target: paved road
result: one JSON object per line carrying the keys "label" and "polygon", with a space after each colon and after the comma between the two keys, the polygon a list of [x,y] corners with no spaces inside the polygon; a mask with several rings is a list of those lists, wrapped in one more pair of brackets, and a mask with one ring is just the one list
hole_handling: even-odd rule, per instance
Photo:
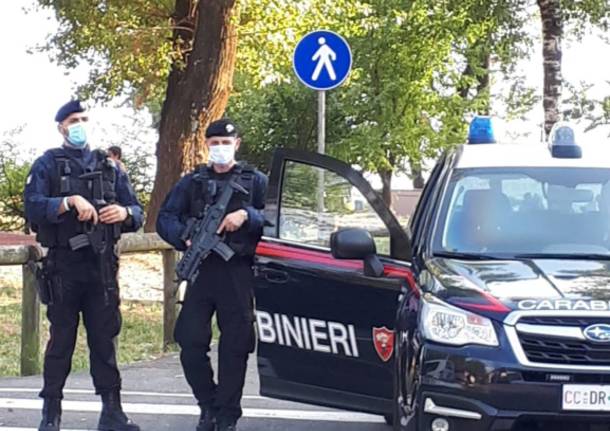
{"label": "paved road", "polygon": [[[194,430],[198,415],[198,410],[186,384],[176,354],[154,361],[123,368],[123,399],[125,410],[147,431],[171,431]],[[258,396],[258,383],[254,357],[250,365],[243,404],[245,416],[240,423],[240,431],[300,431],[311,430],[313,424],[316,431],[390,431],[381,417],[334,410],[294,403],[272,400]],[[36,396],[42,382],[40,376],[24,378],[0,379],[0,431],[26,431],[35,430],[39,423],[41,402]],[[89,374],[85,372],[72,375],[68,380],[64,403],[63,431],[95,430],[100,406],[99,398],[94,395]]]}

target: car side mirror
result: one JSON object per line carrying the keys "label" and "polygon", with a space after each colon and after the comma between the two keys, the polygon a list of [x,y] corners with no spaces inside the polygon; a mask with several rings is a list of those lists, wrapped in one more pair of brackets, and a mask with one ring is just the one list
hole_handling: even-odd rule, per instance
{"label": "car side mirror", "polygon": [[364,275],[372,277],[381,277],[384,272],[384,267],[377,255],[375,242],[371,234],[367,230],[359,228],[343,228],[331,234],[330,244],[332,256],[337,259],[343,259],[364,260]]}

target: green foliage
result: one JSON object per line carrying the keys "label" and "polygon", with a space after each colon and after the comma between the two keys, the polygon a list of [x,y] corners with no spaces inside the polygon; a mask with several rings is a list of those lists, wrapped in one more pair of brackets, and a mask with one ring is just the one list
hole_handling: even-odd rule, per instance
{"label": "green foliage", "polygon": [[[239,156],[263,170],[268,171],[273,149],[282,147],[313,151],[316,149],[317,126],[317,94],[305,88],[295,80],[266,85],[258,88],[241,73],[236,80],[236,90],[231,99],[227,114],[239,124],[243,137],[243,142]],[[342,91],[329,93],[327,117],[327,140],[332,143],[340,140],[350,131],[345,128],[345,113],[336,95]]]}
{"label": "green foliage", "polygon": [[[328,150],[332,154],[372,172],[406,170],[408,165],[417,168],[422,159],[433,157],[445,148],[463,141],[468,114],[488,111],[490,106],[488,85],[491,67],[515,80],[505,101],[510,115],[520,116],[536,101],[533,91],[514,75],[516,61],[530,54],[533,41],[525,30],[535,17],[536,8],[526,0],[240,0],[238,61],[234,89],[228,112],[241,124],[244,134],[243,157],[267,169],[272,149],[282,146],[314,150],[316,139],[315,94],[296,83],[291,66],[292,52],[297,41],[314,28],[326,28],[340,32],[350,41],[355,55],[354,71],[344,86],[330,93],[328,99]],[[181,67],[189,49],[188,43],[173,43],[172,36],[175,29],[192,29],[193,22],[177,22],[172,18],[175,0],[33,0],[38,6],[54,10],[61,29],[49,39],[44,47],[58,63],[70,69],[85,61],[91,68],[90,80],[80,91],[101,100],[108,100],[116,96],[128,96],[136,107],[147,106],[158,115],[165,93],[167,78],[172,67]],[[578,36],[591,25],[608,28],[610,4],[605,0],[561,0],[566,19],[573,24],[569,29]],[[139,174],[133,173],[135,183]]]}
{"label": "green foliage", "polygon": [[23,151],[20,145],[16,140],[16,136],[20,129],[16,129],[3,136],[0,145],[0,231],[22,231],[25,227],[25,217],[23,197],[23,189],[31,166],[30,162],[23,159]]}
{"label": "green foliage", "polygon": [[89,82],[79,91],[85,97],[93,97],[99,100],[109,100],[118,95],[130,95],[136,106],[140,106],[145,103],[161,100],[164,96],[167,77],[173,60],[177,54],[173,50],[171,35],[176,24],[171,19],[174,4],[174,0],[35,0],[39,6],[53,10],[60,25],[58,33],[52,35],[42,49],[49,51],[53,59],[59,64],[69,69],[74,69],[85,61],[90,68]]}
{"label": "green foliage", "polygon": [[151,180],[154,170],[154,155],[149,146],[136,144],[130,148],[130,151],[126,152],[123,158],[123,163],[126,169],[132,186],[142,206],[146,208],[150,200],[153,187],[153,181]]}
{"label": "green foliage", "polygon": [[[236,94],[231,101],[230,113],[238,117],[245,131],[244,153],[255,162],[265,162],[269,157],[269,150],[281,145],[312,149],[315,141],[315,95],[295,83],[291,66],[292,53],[297,40],[312,29],[323,27],[338,31],[350,40],[356,54],[355,70],[345,88],[333,92],[329,98],[329,142],[337,144],[331,153],[367,168],[386,169],[407,158],[420,159],[434,154],[464,133],[462,113],[480,109],[479,99],[472,105],[453,95],[458,89],[472,86],[487,71],[479,67],[481,57],[493,52],[505,64],[512,64],[524,35],[520,10],[525,0],[459,0],[367,0],[311,0],[300,2],[288,0],[241,0],[240,7]],[[172,30],[189,25],[172,21],[173,0],[137,0],[126,3],[119,0],[88,0],[66,1],[36,0],[41,7],[53,8],[60,23],[60,31],[49,40],[46,48],[60,64],[72,69],[83,59],[92,67],[91,79],[82,91],[104,100],[122,94],[132,95],[136,106],[147,104],[157,111],[164,94],[166,79],[172,65],[184,57],[171,42]],[[472,65],[470,75],[462,74],[464,62]],[[436,125],[442,125],[440,135]]]}
{"label": "green foliage", "polygon": [[459,131],[454,128],[463,122],[463,100],[455,95],[455,84],[460,80],[460,74],[453,59],[454,47],[458,41],[452,33],[455,27],[464,25],[464,17],[457,14],[450,16],[440,2],[412,1],[408,9],[399,9],[402,2],[389,0],[371,2],[371,12],[364,17],[364,27],[369,29],[366,34],[352,40],[353,50],[359,54],[355,61],[354,84],[343,93],[344,105],[348,112],[350,135],[340,141],[336,147],[331,147],[331,153],[372,172],[392,171],[395,166],[403,166],[408,159],[419,161],[424,157],[433,156],[436,150],[458,142]]}
{"label": "green foliage", "polygon": [[504,101],[506,108],[508,120],[516,118],[525,118],[534,105],[540,101],[541,97],[539,97],[536,90],[525,85],[526,76],[515,76],[512,81],[508,95]]}
{"label": "green foliage", "polygon": [[[180,68],[190,47],[172,43],[172,33],[177,29],[193,30],[193,22],[175,22],[173,16],[175,1],[171,0],[54,0],[33,0],[38,7],[52,9],[61,27],[40,49],[48,52],[57,63],[72,70],[85,61],[91,69],[89,82],[79,90],[82,95],[106,101],[118,96],[129,96],[136,107],[147,106],[154,112],[159,112],[172,64]],[[319,25],[324,26],[340,19],[348,21],[354,17],[358,2],[351,0],[309,0],[305,2],[295,2],[291,0],[240,0],[238,71],[245,71],[254,76],[258,85],[278,70],[284,70],[283,74],[273,76],[278,79],[286,75],[290,61],[290,55],[297,37]],[[355,21],[353,27],[358,27]]]}
{"label": "green foliage", "polygon": [[567,85],[567,96],[563,102],[565,107],[563,114],[564,119],[585,121],[587,125],[586,132],[602,126],[606,126],[610,125],[610,96],[603,96],[599,97],[591,96],[592,85],[583,82],[578,85]]}
{"label": "green foliage", "polygon": [[[101,145],[105,148],[115,145],[121,147],[123,155],[123,164],[128,174],[132,186],[141,204],[145,207],[148,205],[153,187],[154,170],[156,165],[154,153],[155,149],[155,138],[154,131],[145,120],[145,116],[140,115],[134,116],[129,119],[131,123],[115,124],[109,126],[107,131],[105,127],[100,134],[101,140]],[[120,136],[120,140],[113,139],[111,140],[105,137],[110,136]]]}
{"label": "green foliage", "polygon": [[[509,13],[503,9],[490,18],[487,12],[495,10],[485,2],[485,14],[477,8],[481,2],[445,2],[418,0],[407,2],[395,0],[374,0],[335,5],[335,10],[344,7],[345,11],[327,23],[327,27],[346,35],[355,54],[353,74],[344,86],[328,94],[327,140],[329,153],[372,172],[389,171],[406,166],[407,162],[417,164],[424,158],[436,156],[442,149],[462,141],[466,131],[465,114],[483,109],[487,93],[467,92],[466,97],[457,96],[458,90],[473,87],[487,70],[475,69],[468,77],[464,73],[464,66],[474,54],[474,45],[480,42],[477,54],[494,49],[508,58],[510,53],[502,51],[504,40],[510,37],[515,41],[522,30],[506,31],[495,40],[491,40],[499,25],[499,15]],[[290,65],[291,53],[297,40],[315,25],[308,28],[297,26],[278,29],[266,38],[277,42],[269,55],[260,55],[264,60],[262,68],[241,67],[236,80],[236,92],[230,102],[229,113],[242,125],[245,141],[243,156],[255,162],[268,162],[272,149],[283,146],[313,150],[316,142],[316,94],[296,81]],[[310,2],[312,12],[325,9],[326,1]],[[267,44],[253,45],[259,51],[267,51]],[[269,78],[265,81],[259,74],[261,69]],[[473,10],[480,14],[476,19],[469,15]]]}
{"label": "green foliage", "polygon": [[571,33],[580,38],[594,26],[606,32],[610,29],[610,2],[607,0],[560,0],[561,6],[564,12],[564,17],[567,22],[571,24],[570,29]]}

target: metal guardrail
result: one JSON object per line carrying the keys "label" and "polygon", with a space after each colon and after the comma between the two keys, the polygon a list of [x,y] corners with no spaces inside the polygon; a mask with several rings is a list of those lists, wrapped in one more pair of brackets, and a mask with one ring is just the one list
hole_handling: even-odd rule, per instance
{"label": "metal guardrail", "polygon": [[[44,251],[39,245],[20,245],[18,246],[0,246],[0,266],[22,265],[22,308],[20,370],[22,376],[34,375],[41,373],[40,346],[40,305],[35,286],[35,277],[26,264],[30,261],[38,261],[44,256]],[[161,252],[163,263],[163,283],[164,299],[163,322],[163,347],[166,351],[168,346],[174,343],[173,335],[176,319],[175,280],[176,253],[170,245],[165,242],[155,233],[132,233],[123,235],[119,243],[118,249],[120,254],[148,252]]]}

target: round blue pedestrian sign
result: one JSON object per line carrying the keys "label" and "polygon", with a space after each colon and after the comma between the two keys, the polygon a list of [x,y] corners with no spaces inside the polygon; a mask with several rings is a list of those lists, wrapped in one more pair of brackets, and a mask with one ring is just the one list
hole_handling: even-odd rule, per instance
{"label": "round blue pedestrian sign", "polygon": [[298,43],[294,53],[293,64],[296,75],[303,84],[315,90],[329,90],[340,86],[348,76],[352,65],[352,56],[350,48],[346,40],[335,32],[320,30],[308,34]]}

